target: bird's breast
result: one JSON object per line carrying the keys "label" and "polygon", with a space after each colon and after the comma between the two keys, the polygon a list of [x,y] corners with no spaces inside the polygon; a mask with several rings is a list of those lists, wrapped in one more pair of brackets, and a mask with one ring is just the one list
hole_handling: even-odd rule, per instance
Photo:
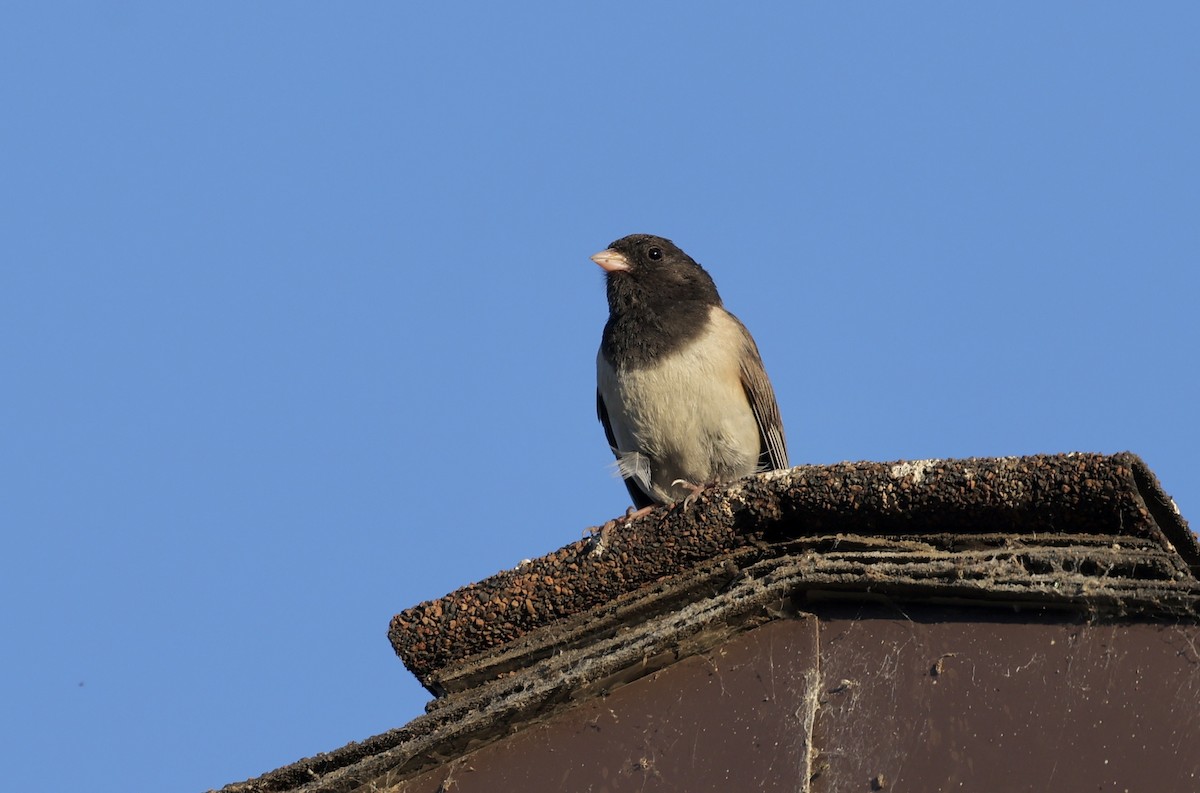
{"label": "bird's breast", "polygon": [[638,453],[649,458],[651,478],[655,489],[671,490],[670,483],[679,478],[695,484],[753,474],[760,454],[760,435],[741,380],[740,357],[745,347],[742,327],[722,309],[714,306],[703,332],[687,343],[645,365],[630,367],[598,355],[598,385],[609,415],[618,454]]}

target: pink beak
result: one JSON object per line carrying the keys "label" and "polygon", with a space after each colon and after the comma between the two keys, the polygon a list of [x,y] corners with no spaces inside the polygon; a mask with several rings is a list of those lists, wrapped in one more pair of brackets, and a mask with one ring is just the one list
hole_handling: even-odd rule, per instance
{"label": "pink beak", "polygon": [[602,268],[609,273],[621,271],[626,271],[631,268],[630,263],[624,255],[612,249],[607,249],[591,256],[591,259]]}

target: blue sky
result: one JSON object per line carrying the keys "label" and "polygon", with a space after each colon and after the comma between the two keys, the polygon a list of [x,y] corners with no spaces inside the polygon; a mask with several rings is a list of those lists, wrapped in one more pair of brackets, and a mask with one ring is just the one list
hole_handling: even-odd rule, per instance
{"label": "blue sky", "polygon": [[122,2],[9,4],[0,14],[0,298],[0,510],[5,546],[0,577],[0,732],[12,790],[206,790],[403,724],[422,712],[427,696],[391,653],[385,634],[391,614],[566,544],[628,506],[594,413],[594,354],[606,313],[601,272],[587,257],[628,232],[668,235],[711,271],[728,306],[754,331],[778,395],[794,463],[1133,450],[1144,457],[1187,517],[1200,519],[1196,304],[1200,288],[1199,6],[1193,3],[817,4],[355,4]]}

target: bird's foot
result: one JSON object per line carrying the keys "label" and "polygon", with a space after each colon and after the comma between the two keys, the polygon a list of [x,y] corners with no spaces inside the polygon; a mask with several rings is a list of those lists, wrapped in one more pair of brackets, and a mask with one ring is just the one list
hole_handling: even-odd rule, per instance
{"label": "bird's foot", "polygon": [[624,521],[628,522],[648,514],[655,509],[657,505],[651,505],[635,510],[632,506],[628,508],[624,517]]}
{"label": "bird's foot", "polygon": [[697,484],[681,479],[677,479],[672,482],[672,486],[680,486],[691,492],[682,500],[682,506],[686,508],[690,507],[701,493],[716,483],[715,481],[702,484]]}

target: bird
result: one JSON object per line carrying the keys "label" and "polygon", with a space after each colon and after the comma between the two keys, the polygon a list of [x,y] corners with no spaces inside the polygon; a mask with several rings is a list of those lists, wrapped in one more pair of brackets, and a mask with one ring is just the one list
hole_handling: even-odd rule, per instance
{"label": "bird", "polygon": [[774,392],[753,338],[743,324],[725,308],[710,274],[671,240],[648,234],[632,234],[617,240],[590,258],[604,270],[609,313],[597,355],[597,414],[637,513],[692,497],[714,483],[789,466],[784,431]]}

